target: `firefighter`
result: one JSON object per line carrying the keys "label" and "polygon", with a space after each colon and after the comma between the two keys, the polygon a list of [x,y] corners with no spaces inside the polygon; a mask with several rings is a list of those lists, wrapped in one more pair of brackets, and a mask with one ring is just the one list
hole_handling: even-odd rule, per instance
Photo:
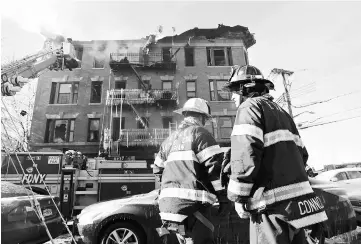
{"label": "firefighter", "polygon": [[182,114],[184,118],[176,132],[173,133],[163,142],[154,162],[153,169],[154,174],[160,175],[161,187],[159,198],[159,203],[160,215],[163,223],[162,227],[157,229],[164,243],[170,243],[175,240],[181,244],[185,243],[204,244],[213,243],[213,233],[214,227],[210,221],[210,207],[218,200],[220,205],[219,208],[219,213],[224,214],[228,207],[228,201],[226,195],[226,189],[221,187],[220,176],[222,162],[224,153],[209,131],[204,128],[206,121],[211,118],[209,105],[206,101],[200,98],[190,98],[181,109],[174,111],[175,113]]}
{"label": "firefighter", "polygon": [[302,243],[305,239],[303,228],[327,220],[327,216],[320,198],[316,196],[311,187],[305,170],[308,154],[293,120],[288,113],[275,103],[269,94],[269,90],[274,88],[273,83],[264,78],[260,70],[253,66],[247,65],[233,67],[229,81],[224,88],[232,93],[232,99],[235,103],[237,108],[236,118],[231,136],[230,164],[231,174],[227,189],[229,199],[235,203],[235,209],[241,218],[250,218],[250,243],[257,243],[260,239],[269,243]]}

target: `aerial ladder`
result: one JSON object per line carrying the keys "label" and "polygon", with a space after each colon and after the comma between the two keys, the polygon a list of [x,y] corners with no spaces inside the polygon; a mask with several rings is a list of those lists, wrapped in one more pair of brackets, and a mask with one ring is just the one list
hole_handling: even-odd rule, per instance
{"label": "aerial ladder", "polygon": [[75,49],[71,42],[71,38],[63,42],[58,42],[50,38],[45,41],[43,50],[7,64],[1,65],[1,94],[4,96],[12,96],[19,92],[24,84],[28,83],[29,79],[38,77],[43,72],[47,70],[63,70],[66,68],[70,70],[78,67],[78,61],[75,54]]}

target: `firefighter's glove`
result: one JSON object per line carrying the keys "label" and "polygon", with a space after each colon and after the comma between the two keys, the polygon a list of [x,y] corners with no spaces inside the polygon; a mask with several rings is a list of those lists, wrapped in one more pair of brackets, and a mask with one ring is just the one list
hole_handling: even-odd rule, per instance
{"label": "firefighter's glove", "polygon": [[229,180],[229,176],[231,173],[231,166],[230,162],[231,150],[230,148],[228,151],[224,153],[224,155],[221,168],[221,173],[220,178],[222,187],[227,187]]}
{"label": "firefighter's glove", "polygon": [[245,206],[245,204],[243,203],[239,203],[235,202],[235,209],[238,214],[240,218],[245,219],[249,219],[251,216],[250,212],[246,211]]}

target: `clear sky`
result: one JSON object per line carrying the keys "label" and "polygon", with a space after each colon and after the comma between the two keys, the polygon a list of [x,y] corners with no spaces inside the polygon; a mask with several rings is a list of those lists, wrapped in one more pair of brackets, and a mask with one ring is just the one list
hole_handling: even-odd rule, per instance
{"label": "clear sky", "polygon": [[[294,115],[307,110],[314,114],[306,113],[296,117],[298,122],[316,119],[323,116],[328,116],[316,121],[327,121],[361,115],[361,33],[360,29],[361,17],[360,13],[361,2],[244,2],[170,1],[164,2],[136,1],[130,2],[118,1],[22,1],[11,0],[1,4],[1,52],[2,62],[23,56],[37,51],[42,47],[43,37],[38,34],[41,28],[78,40],[112,40],[142,38],[156,30],[157,26],[162,25],[165,35],[172,35],[172,26],[176,29],[175,35],[192,28],[215,28],[220,24],[233,26],[240,25],[248,27],[255,36],[257,43],[249,49],[250,62],[261,69],[266,77],[274,67],[296,71],[292,80],[293,105],[297,106],[313,101],[325,99],[355,91],[359,91],[325,103],[301,109],[294,109]],[[321,168],[324,164],[361,161],[361,117],[355,119],[311,128],[299,131],[310,154],[309,163],[317,169]],[[283,90],[281,80],[275,79],[276,90],[273,94],[276,98]]]}

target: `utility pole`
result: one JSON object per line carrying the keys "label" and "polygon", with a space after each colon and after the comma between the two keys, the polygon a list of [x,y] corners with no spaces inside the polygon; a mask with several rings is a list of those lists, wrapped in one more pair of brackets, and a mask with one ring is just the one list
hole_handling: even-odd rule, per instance
{"label": "utility pole", "polygon": [[271,72],[271,73],[278,74],[282,75],[284,87],[285,89],[285,98],[288,105],[288,108],[290,116],[293,118],[292,107],[291,101],[289,93],[289,88],[288,90],[289,85],[288,80],[286,77],[286,75],[289,76],[293,74],[295,72],[282,69],[274,68]]}

